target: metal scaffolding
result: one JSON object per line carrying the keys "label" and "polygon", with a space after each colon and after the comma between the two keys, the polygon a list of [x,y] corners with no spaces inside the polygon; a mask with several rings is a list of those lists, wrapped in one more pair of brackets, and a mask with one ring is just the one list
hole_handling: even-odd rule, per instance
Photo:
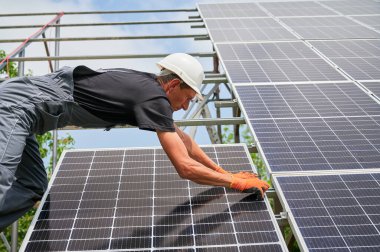
{"label": "metal scaffolding", "polygon": [[[24,62],[45,61],[49,64],[50,71],[58,70],[60,60],[85,60],[108,59],[138,59],[161,58],[169,54],[132,54],[110,55],[84,55],[60,56],[60,43],[64,41],[116,40],[155,39],[171,39],[192,38],[196,41],[201,40],[209,40],[209,34],[156,35],[134,36],[129,36],[113,37],[109,36],[95,37],[60,37],[61,28],[72,27],[101,26],[136,25],[195,24],[190,28],[205,28],[204,24],[198,13],[198,9],[162,9],[158,10],[142,10],[108,11],[72,12],[58,13],[54,12],[38,13],[20,13],[0,14],[0,17],[18,17],[52,15],[56,15],[50,22],[44,25],[33,24],[29,24],[9,26],[0,26],[1,29],[41,28],[26,39],[1,39],[0,43],[22,43],[5,58],[0,60],[0,70],[6,68],[7,62],[18,62],[18,72],[19,76],[24,76]],[[196,127],[201,126],[206,126],[210,138],[213,143],[220,143],[222,140],[222,125],[235,125],[235,141],[239,142],[239,133],[238,126],[246,123],[240,115],[236,101],[234,98],[225,75],[219,73],[219,61],[215,51],[205,52],[187,52],[191,55],[206,58],[210,58],[213,66],[213,70],[207,71],[202,91],[206,93],[206,86],[212,85],[203,101],[199,103],[192,103],[190,107],[181,120],[175,120],[176,124],[182,127],[192,126],[191,134],[195,136]],[[121,22],[89,23],[78,23],[60,24],[63,16],[72,15],[112,14],[149,13],[162,13],[164,12],[188,12],[192,13],[196,12],[196,15],[190,16],[184,20],[137,21]],[[25,57],[25,51],[32,42],[36,43],[43,42],[46,54],[46,56],[34,57]],[[17,251],[17,222],[12,225],[12,241],[10,245],[4,240],[5,238],[2,232],[0,236],[4,241],[9,250],[13,252]],[[57,131],[54,131],[53,168],[55,167],[57,159]],[[233,117],[227,118],[221,118],[221,108],[232,108],[233,113]],[[225,88],[230,95],[230,98],[224,99],[220,99],[220,88]],[[55,33],[53,38],[46,38],[46,31],[50,28],[55,29]],[[52,41],[55,43],[53,56],[51,56],[47,42]],[[209,106],[212,102],[216,110],[216,117],[212,117]],[[67,130],[80,129],[77,127],[69,127],[63,128]],[[127,125],[122,127],[131,127]],[[212,45],[210,41],[211,49]]]}

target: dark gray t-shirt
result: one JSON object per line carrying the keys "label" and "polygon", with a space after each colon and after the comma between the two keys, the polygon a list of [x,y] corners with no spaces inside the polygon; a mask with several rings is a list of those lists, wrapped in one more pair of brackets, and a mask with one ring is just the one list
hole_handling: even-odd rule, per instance
{"label": "dark gray t-shirt", "polygon": [[88,72],[86,67],[81,66],[74,69],[74,100],[82,107],[97,117],[113,124],[127,124],[138,127],[141,129],[155,131],[157,130],[174,132],[173,111],[163,89],[156,80],[156,76],[153,74],[127,69],[109,69],[104,72]]}

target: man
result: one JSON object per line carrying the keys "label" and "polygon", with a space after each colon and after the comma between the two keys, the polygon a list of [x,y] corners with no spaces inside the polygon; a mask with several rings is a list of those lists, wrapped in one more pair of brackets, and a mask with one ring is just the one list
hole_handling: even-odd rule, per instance
{"label": "man", "polygon": [[212,161],[188,135],[173,124],[172,112],[188,108],[190,101],[197,97],[202,98],[199,88],[204,78],[202,65],[192,56],[180,52],[168,56],[157,64],[162,69],[158,76],[152,74],[126,69],[112,69],[95,71],[83,66],[73,68],[65,67],[53,73],[37,77],[26,77],[10,79],[0,85],[0,230],[5,228],[21,216],[34,205],[36,201],[40,200],[47,187],[47,178],[34,133],[40,134],[67,125],[74,125],[84,127],[104,127],[109,128],[117,124],[128,124],[156,132],[162,146],[180,176],[200,184],[228,187],[242,191],[259,192],[262,196],[269,186],[266,182],[259,180],[254,173],[244,172],[233,174],[227,172]]}

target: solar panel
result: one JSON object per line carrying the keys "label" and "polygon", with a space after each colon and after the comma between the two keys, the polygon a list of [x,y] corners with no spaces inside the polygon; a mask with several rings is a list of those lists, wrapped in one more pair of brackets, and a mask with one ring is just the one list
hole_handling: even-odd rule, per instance
{"label": "solar panel", "polygon": [[354,79],[362,81],[369,80],[380,80],[380,40],[343,40],[339,41],[311,41],[310,43],[318,50],[328,57],[331,61],[348,74]]}
{"label": "solar panel", "polygon": [[291,84],[275,85],[271,84],[259,85],[239,85],[235,86],[237,95],[249,119],[254,121],[264,119],[296,118],[319,117],[365,116],[371,116],[380,115],[380,105],[376,102],[356,85],[353,83],[322,83],[318,84]]}
{"label": "solar panel", "polygon": [[304,39],[329,39],[352,38],[380,38],[380,33],[374,31],[360,24],[353,21],[346,17],[338,16],[340,17],[313,17],[281,18],[281,21],[290,27],[296,32]]}
{"label": "solar panel", "polygon": [[276,190],[285,209],[288,213],[288,217],[301,250],[308,251],[380,251],[380,173],[355,174],[351,174],[337,175],[316,175],[287,177],[285,176],[275,176],[273,180]]}
{"label": "solar panel", "polygon": [[319,3],[309,1],[305,2],[300,2],[294,1],[296,2],[277,2],[267,3],[263,2],[259,4],[267,10],[273,15],[278,17],[283,16],[313,16],[332,15],[336,15],[336,13],[318,4]]}
{"label": "solar panel", "polygon": [[380,168],[380,105],[353,83],[321,83],[317,84],[251,85],[234,85],[234,92],[239,101],[241,107],[255,137],[256,143],[261,151],[269,172],[360,169]]}
{"label": "solar panel", "polygon": [[204,21],[208,30],[212,40],[214,43],[221,42],[237,42],[242,41],[246,42],[260,40],[293,40],[297,38],[293,35],[277,22],[271,18],[240,18],[238,19],[205,19]]}
{"label": "solar panel", "polygon": [[[69,151],[65,153],[52,179],[47,193],[43,199],[20,251],[82,251],[86,250],[97,251],[154,251],[158,250],[175,251],[285,251],[284,242],[267,200],[254,202],[254,195],[244,194],[221,187],[202,186],[180,178],[161,148],[149,148],[147,149],[126,149]],[[228,170],[233,171],[252,169],[252,162],[244,145],[203,146],[204,151],[216,162]]]}
{"label": "solar panel", "polygon": [[352,18],[372,27],[379,31],[380,31],[380,15],[376,15],[378,16],[353,16]]}
{"label": "solar panel", "polygon": [[365,86],[368,89],[374,94],[378,97],[380,98],[380,82],[362,82],[361,84]]}
{"label": "solar panel", "polygon": [[232,83],[275,82],[293,82],[316,81],[336,81],[347,80],[340,73],[321,58],[311,49],[302,42],[278,42],[276,43],[250,43],[228,44],[216,44],[216,50],[223,63],[228,76]]}
{"label": "solar panel", "polygon": [[355,15],[376,14],[380,14],[380,4],[378,1],[366,0],[359,0],[355,1],[324,1],[319,4],[324,5],[329,7],[342,14],[347,15]]}
{"label": "solar panel", "polygon": [[214,18],[241,17],[264,17],[268,16],[257,4],[253,3],[223,3],[221,4],[199,4],[198,9],[200,13],[203,18]]}

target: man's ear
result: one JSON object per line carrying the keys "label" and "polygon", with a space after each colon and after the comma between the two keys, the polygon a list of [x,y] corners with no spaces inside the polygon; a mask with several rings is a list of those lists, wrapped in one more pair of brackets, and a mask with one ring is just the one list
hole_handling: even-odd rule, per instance
{"label": "man's ear", "polygon": [[181,83],[180,82],[178,79],[173,79],[168,83],[167,84],[169,88],[168,89],[169,93],[170,92],[177,86]]}

